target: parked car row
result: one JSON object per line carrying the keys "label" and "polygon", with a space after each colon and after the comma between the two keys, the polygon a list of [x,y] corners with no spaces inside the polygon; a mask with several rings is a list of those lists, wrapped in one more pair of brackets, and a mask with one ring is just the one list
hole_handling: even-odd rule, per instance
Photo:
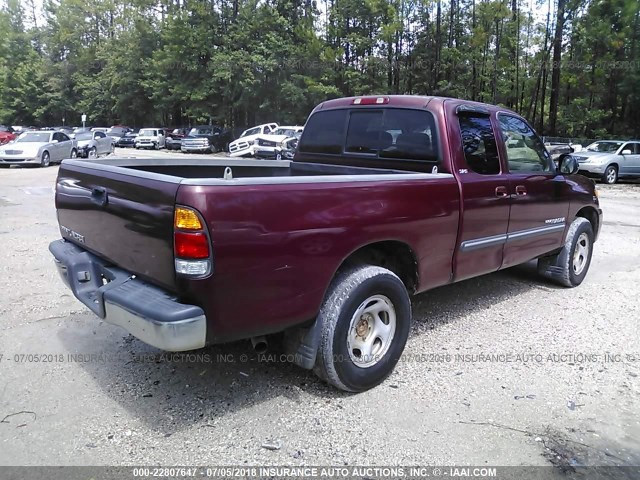
{"label": "parked car row", "polygon": [[14,140],[0,147],[0,166],[8,166],[12,164],[22,164],[38,165],[46,167],[53,163],[61,163],[63,159],[70,158],[76,158],[78,155],[78,143],[76,139],[72,139],[64,132],[52,130],[39,130],[34,131],[28,131],[21,134]]}

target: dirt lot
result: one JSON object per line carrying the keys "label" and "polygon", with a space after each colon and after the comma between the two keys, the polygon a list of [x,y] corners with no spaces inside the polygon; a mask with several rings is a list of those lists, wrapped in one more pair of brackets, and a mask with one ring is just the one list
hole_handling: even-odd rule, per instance
{"label": "dirt lot", "polygon": [[539,279],[528,265],[424,293],[413,300],[414,326],[403,361],[384,385],[359,395],[344,394],[324,385],[312,374],[280,361],[278,352],[259,359],[247,342],[218,346],[189,355],[169,357],[127,335],[125,331],[97,320],[59,281],[46,246],[59,236],[52,193],[57,167],[45,169],[0,169],[0,421],[0,464],[5,465],[267,465],[547,465],[551,463],[593,465],[640,464],[640,345],[638,332],[640,280],[640,184],[600,186],[605,222],[585,284],[575,290],[563,289]]}

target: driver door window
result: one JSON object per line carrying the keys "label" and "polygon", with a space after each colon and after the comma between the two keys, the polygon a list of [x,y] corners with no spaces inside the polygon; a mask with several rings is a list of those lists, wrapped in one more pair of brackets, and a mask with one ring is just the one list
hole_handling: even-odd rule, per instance
{"label": "driver door window", "polygon": [[499,113],[498,117],[510,172],[515,173],[520,172],[541,172],[550,173],[555,172],[555,168],[551,159],[544,146],[534,131],[522,120],[516,117]]}

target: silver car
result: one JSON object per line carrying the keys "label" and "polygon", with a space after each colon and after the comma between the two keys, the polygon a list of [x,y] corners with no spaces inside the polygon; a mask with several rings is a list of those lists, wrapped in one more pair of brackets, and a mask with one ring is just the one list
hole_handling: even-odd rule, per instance
{"label": "silver car", "polygon": [[115,147],[111,137],[100,131],[95,131],[91,132],[88,132],[76,134],[78,156],[86,158],[95,158],[101,155],[106,155],[112,153]]}
{"label": "silver car", "polygon": [[591,177],[599,178],[603,182],[609,184],[615,184],[619,178],[629,178],[640,177],[640,140],[634,141],[624,141],[605,140],[601,141],[597,141],[589,145],[583,150],[572,155],[579,162],[579,173]]}
{"label": "silver car", "polygon": [[53,163],[61,163],[64,158],[77,158],[77,144],[76,140],[72,140],[67,134],[57,131],[29,131],[22,134],[14,141],[0,148],[0,165],[21,164],[35,164],[46,167]]}

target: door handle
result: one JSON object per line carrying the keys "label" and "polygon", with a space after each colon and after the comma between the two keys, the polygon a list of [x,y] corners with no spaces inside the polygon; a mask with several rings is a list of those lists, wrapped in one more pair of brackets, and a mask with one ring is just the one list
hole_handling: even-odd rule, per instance
{"label": "door handle", "polygon": [[495,195],[498,197],[507,197],[508,195],[507,188],[504,186],[497,186],[495,190]]}
{"label": "door handle", "polygon": [[101,187],[97,187],[92,190],[91,201],[95,204],[102,207],[106,206],[108,202],[108,195],[106,189]]}
{"label": "door handle", "polygon": [[520,196],[524,196],[527,195],[527,191],[525,186],[523,185],[517,185],[515,189],[516,195]]}

